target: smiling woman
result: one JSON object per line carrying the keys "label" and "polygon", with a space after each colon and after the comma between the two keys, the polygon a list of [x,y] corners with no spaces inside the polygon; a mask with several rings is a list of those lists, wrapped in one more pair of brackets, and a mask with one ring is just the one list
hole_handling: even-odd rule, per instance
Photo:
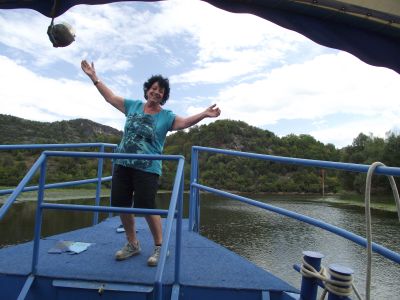
{"label": "smiling woman", "polygon": [[[93,61],[90,65],[85,59],[81,63],[81,68],[94,84],[105,100],[126,116],[124,132],[122,139],[115,152],[127,154],[137,154],[158,155],[162,154],[167,133],[174,130],[185,129],[196,124],[205,118],[214,118],[219,116],[221,112],[219,108],[213,105],[200,113],[189,117],[181,117],[162,107],[169,98],[170,90],[169,80],[160,75],[152,75],[143,85],[145,104],[140,100],[130,100],[117,95],[98,78]],[[159,177],[162,172],[162,160],[128,159],[115,159],[112,179],[111,200],[112,206],[123,207],[130,207],[150,209],[154,209]],[[141,249],[136,233],[134,214],[120,214],[121,221],[125,230],[127,242],[125,246],[115,254],[116,260],[124,260],[140,253]],[[148,259],[148,266],[154,266],[158,264],[161,246],[163,241],[161,219],[160,215],[146,215],[146,220],[154,239],[154,252]]]}

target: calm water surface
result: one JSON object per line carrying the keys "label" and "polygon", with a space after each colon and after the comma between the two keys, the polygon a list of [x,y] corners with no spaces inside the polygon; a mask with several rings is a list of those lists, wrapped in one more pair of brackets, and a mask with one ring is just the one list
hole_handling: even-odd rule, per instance
{"label": "calm water surface", "polygon": [[[307,250],[316,251],[324,254],[323,265],[327,266],[333,263],[337,263],[351,268],[355,271],[354,278],[357,287],[361,294],[365,295],[366,250],[360,246],[333,234],[292,219],[235,201],[219,198],[202,197],[201,231],[204,235],[252,261],[257,265],[285,279],[295,286],[299,287],[301,280],[299,275],[292,266],[301,262],[302,251]],[[286,196],[264,196],[254,197],[265,203],[300,213],[311,217],[320,219],[365,237],[364,208],[335,205],[324,203],[317,198]],[[373,258],[372,283],[371,299],[400,299],[400,266],[375,254]],[[373,241],[400,253],[400,225],[396,214],[373,211],[372,216],[372,226]]]}
{"label": "calm water surface", "polygon": [[[273,273],[299,288],[301,280],[300,275],[293,268],[293,264],[300,264],[303,250],[317,251],[324,254],[323,265],[327,266],[333,262],[352,268],[356,285],[361,294],[365,294],[366,251],[365,249],[342,238],[295,220],[235,201],[204,194],[201,198],[201,233],[210,239],[245,257],[260,267]],[[360,208],[327,203],[317,197],[301,196],[254,195],[251,197],[263,202],[319,219],[353,232],[364,237],[365,233],[364,209]],[[35,207],[35,202],[23,202],[14,204],[11,210],[0,223],[0,247],[32,240],[33,234]],[[400,266],[375,254],[373,259],[371,299],[400,299]],[[397,216],[393,213],[372,211],[372,226],[373,241],[400,253],[400,227]],[[53,211],[45,211],[43,222],[43,237],[91,225],[93,213]],[[160,208],[168,208],[169,194],[161,194],[158,200]],[[75,200],[62,202],[85,204],[93,203],[92,200],[79,201]],[[187,206],[185,202],[185,214],[187,217]],[[106,214],[100,214],[101,219],[105,218]],[[103,205],[107,205],[107,200],[103,200]]]}

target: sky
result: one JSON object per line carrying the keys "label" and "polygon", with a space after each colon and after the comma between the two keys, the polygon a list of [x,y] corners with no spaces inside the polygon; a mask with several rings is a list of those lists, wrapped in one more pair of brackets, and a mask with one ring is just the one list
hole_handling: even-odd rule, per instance
{"label": "sky", "polygon": [[[171,95],[164,107],[183,117],[197,113],[215,103],[223,110],[219,119],[240,120],[257,127],[271,131],[279,136],[307,134],[325,144],[331,143],[340,148],[350,145],[359,133],[385,138],[387,131],[400,131],[400,76],[392,70],[368,65],[348,53],[321,46],[295,32],[285,29],[254,15],[229,13],[197,0],[172,0],[157,2],[123,2],[104,5],[77,5],[56,19],[55,23],[68,22],[76,32],[75,42],[64,48],[54,48],[49,40],[46,32],[51,20],[32,9],[0,10],[0,113],[37,121],[50,122],[83,118],[123,130],[125,116],[103,100],[88,77],[81,71],[80,64],[82,58],[94,63],[98,77],[116,94],[129,99],[143,99],[143,82],[152,75],[161,74],[169,78],[171,86]],[[215,119],[205,119],[199,125],[215,121]]]}

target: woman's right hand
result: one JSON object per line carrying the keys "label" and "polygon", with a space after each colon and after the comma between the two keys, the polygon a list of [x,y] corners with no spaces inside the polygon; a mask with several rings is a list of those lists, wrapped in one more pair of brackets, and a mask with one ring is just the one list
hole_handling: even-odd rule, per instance
{"label": "woman's right hand", "polygon": [[81,63],[81,67],[85,74],[87,74],[89,77],[93,82],[99,91],[106,101],[112,105],[120,111],[125,114],[124,98],[121,97],[114,94],[103,82],[98,80],[93,61],[90,65],[86,60],[82,60]]}
{"label": "woman's right hand", "polygon": [[93,81],[97,80],[96,75],[95,67],[93,61],[90,65],[86,60],[82,60],[81,65],[81,67],[85,74],[89,76],[92,80]]}

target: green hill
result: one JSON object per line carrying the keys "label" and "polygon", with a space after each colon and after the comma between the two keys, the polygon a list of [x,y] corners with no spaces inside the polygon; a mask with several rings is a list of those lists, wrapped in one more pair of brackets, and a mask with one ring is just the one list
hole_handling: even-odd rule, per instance
{"label": "green hill", "polygon": [[[389,166],[400,166],[400,160],[400,136],[390,132],[386,139],[379,138],[361,133],[354,140],[353,144],[338,150],[333,144],[324,144],[309,135],[288,135],[280,138],[270,131],[251,126],[242,121],[218,120],[207,125],[195,126],[186,131],[175,132],[168,136],[165,144],[164,153],[184,155],[186,159],[185,167],[186,181],[186,188],[188,188],[191,149],[193,145],[273,155],[322,160],[370,164],[375,161],[380,161]],[[211,154],[202,154],[200,158],[201,162],[201,182],[222,189],[246,192],[276,192],[321,193],[321,169],[307,168],[294,165],[287,165],[236,157]],[[0,114],[0,144],[75,143],[97,142],[118,143],[122,136],[122,132],[110,127],[86,119],[52,122],[37,122]],[[93,159],[53,158],[49,161],[48,182],[54,182],[96,177],[97,161]],[[8,186],[17,184],[39,155],[41,150],[30,151],[0,151],[0,185]],[[325,192],[337,192],[341,190],[357,191],[363,194],[365,174],[339,172],[334,170],[325,170],[324,177]],[[171,189],[176,167],[172,162],[164,162],[163,173],[160,182],[162,189]],[[374,180],[377,187],[373,190],[387,193],[391,190],[385,177],[381,176]],[[104,174],[109,175],[111,171],[111,163],[105,163]],[[93,151],[96,149],[83,149],[79,151]]]}
{"label": "green hill", "polygon": [[122,132],[111,127],[107,126],[85,119],[77,119],[68,121],[46,122],[41,122],[28,120],[8,115],[0,114],[0,128],[1,132],[0,139],[0,144],[18,144],[63,143],[99,142],[104,142],[117,143],[122,136]]}
{"label": "green hill", "polygon": [[[76,143],[102,142],[107,143],[118,143],[122,136],[122,132],[111,127],[96,123],[92,121],[84,119],[77,119],[68,121],[46,122],[41,122],[28,120],[8,115],[0,115],[0,144],[4,145],[11,144],[53,144]],[[97,176],[97,161],[93,159],[59,158],[50,158],[48,164],[47,183],[88,178],[93,178]],[[41,150],[20,150],[18,151],[4,151],[0,152],[0,185],[5,186],[15,186],[23,177],[40,154]],[[104,173],[110,176],[111,172],[111,164],[105,164]],[[97,151],[98,149],[83,148],[81,149],[74,149],[74,151]],[[38,175],[31,181],[36,182]]]}
{"label": "green hill", "polygon": [[[195,126],[186,132],[182,131],[168,136],[164,153],[169,154],[180,154],[185,156],[187,162],[185,173],[189,174],[191,147],[194,145],[273,155],[277,155],[315,159],[339,160],[340,151],[330,144],[325,145],[308,135],[291,135],[281,138],[269,131],[251,126],[242,121],[218,120],[208,125]],[[311,192],[316,193],[321,192],[321,181],[320,170],[290,165],[285,165],[251,159],[219,155],[202,154],[200,158],[201,164],[201,180],[206,184],[219,188],[244,192]],[[339,183],[335,171],[326,172],[325,187],[325,192],[336,192],[339,188]],[[164,166],[164,176],[161,181],[163,185],[172,184],[172,179],[169,172],[174,169],[168,161]]]}
{"label": "green hill", "polygon": [[[272,132],[251,126],[242,121],[218,120],[210,124],[193,127],[186,132],[181,131],[168,136],[164,153],[169,154],[180,154],[186,157],[186,167],[185,174],[190,174],[190,157],[191,147],[194,145],[281,156],[341,162],[346,162],[364,164],[371,164],[377,160],[389,166],[400,166],[400,135],[389,131],[386,139],[360,133],[349,146],[339,149],[332,144],[324,144],[313,137],[305,134],[297,135],[292,134],[282,137],[278,137]],[[201,162],[201,179],[204,184],[223,189],[245,192],[284,192],[307,193],[320,193],[322,188],[322,170],[320,169],[273,163],[269,162],[227,156],[202,154],[200,158]],[[347,191],[364,193],[366,174],[331,170],[324,170],[324,187],[326,193],[335,193],[339,191]],[[373,181],[372,189],[374,193],[391,193],[391,188],[386,176],[376,176]],[[168,163],[164,163],[165,174],[162,179],[162,184],[169,187],[172,182],[173,167]],[[187,175],[186,185],[189,179]]]}

